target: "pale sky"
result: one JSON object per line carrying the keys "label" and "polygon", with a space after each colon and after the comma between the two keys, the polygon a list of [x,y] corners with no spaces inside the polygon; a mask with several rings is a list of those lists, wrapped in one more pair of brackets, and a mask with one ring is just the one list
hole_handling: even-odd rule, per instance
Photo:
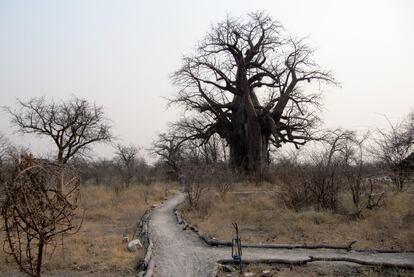
{"label": "pale sky", "polygon": [[[39,1],[0,0],[0,105],[13,106],[18,98],[26,100],[34,96],[45,96],[56,100],[66,99],[72,94],[87,99],[105,107],[108,117],[112,119],[115,135],[124,143],[133,143],[148,148],[157,133],[166,129],[166,123],[179,117],[177,110],[166,110],[166,102],[162,97],[170,97],[175,90],[168,78],[169,74],[180,67],[182,55],[192,53],[196,44],[208,31],[211,24],[224,19],[226,15],[241,16],[251,11],[264,10],[283,24],[289,33],[296,37],[309,36],[308,43],[317,49],[315,59],[323,68],[332,70],[341,87],[324,87],[325,96],[323,118],[327,127],[339,127],[362,130],[369,128],[386,127],[385,115],[392,120],[401,120],[414,106],[414,0],[354,0],[350,1],[316,0],[288,1],[284,0],[254,1],[249,0],[167,1],[107,1],[101,0]],[[51,152],[54,148],[48,142],[13,134],[7,114],[0,112],[0,130],[16,143],[31,147],[35,153]],[[110,157],[114,150],[109,146],[95,147],[95,155]]]}

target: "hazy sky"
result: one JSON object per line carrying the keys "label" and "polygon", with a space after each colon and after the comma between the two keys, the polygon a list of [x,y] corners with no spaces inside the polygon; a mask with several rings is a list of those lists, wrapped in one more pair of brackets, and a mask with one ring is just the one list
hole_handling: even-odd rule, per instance
{"label": "hazy sky", "polygon": [[[363,0],[341,1],[325,0],[281,1],[277,0],[261,1],[220,0],[196,1],[184,0],[166,1],[106,1],[102,0],[36,1],[0,0],[0,105],[14,105],[17,97],[24,100],[34,96],[52,97],[56,100],[67,98],[72,94],[91,100],[105,107],[108,117],[112,118],[115,134],[125,143],[133,143],[147,147],[159,131],[165,130],[167,121],[171,121],[178,117],[177,111],[166,109],[166,102],[162,97],[171,95],[175,90],[168,78],[169,74],[180,66],[182,56],[191,53],[198,41],[208,32],[210,25],[225,18],[226,14],[240,16],[250,11],[264,10],[281,22],[293,36],[309,36],[308,43],[317,49],[315,60],[323,67],[332,70],[342,85],[338,87],[326,87],[323,118],[327,126],[357,129],[386,126],[383,114],[393,120],[401,120],[414,106],[414,0]],[[53,148],[46,143],[12,134],[7,114],[0,112],[0,130],[16,142],[33,148],[36,153],[50,152]],[[113,150],[108,146],[95,148],[99,156],[110,156]]]}

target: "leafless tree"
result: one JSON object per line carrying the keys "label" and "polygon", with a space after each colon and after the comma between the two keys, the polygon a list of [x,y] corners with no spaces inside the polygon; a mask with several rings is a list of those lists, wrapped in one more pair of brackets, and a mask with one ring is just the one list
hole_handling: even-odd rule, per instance
{"label": "leafless tree", "polygon": [[104,159],[98,159],[90,162],[91,172],[92,177],[95,181],[95,184],[105,184],[107,185],[112,184],[116,172],[115,167],[115,165],[112,160]]}
{"label": "leafless tree", "polygon": [[53,141],[57,148],[56,160],[60,163],[65,164],[72,157],[77,154],[83,154],[89,149],[92,144],[110,141],[112,137],[111,132],[111,128],[105,116],[103,107],[92,104],[86,100],[74,96],[67,101],[55,102],[53,101],[47,102],[44,97],[36,98],[32,98],[27,101],[18,100],[17,104],[18,108],[14,109],[7,107],[4,109],[10,114],[12,124],[16,126],[21,133],[28,134],[33,134],[50,138]]}
{"label": "leafless tree", "polygon": [[183,156],[182,145],[186,140],[183,139],[175,134],[175,132],[169,132],[167,133],[161,133],[158,137],[158,139],[153,142],[151,150],[154,154],[160,157],[161,161],[170,167],[173,171],[177,180],[181,174],[181,170],[183,161]]}
{"label": "leafless tree", "polygon": [[336,211],[338,202],[338,194],[343,184],[343,176],[344,154],[347,150],[349,140],[354,139],[355,133],[348,130],[337,129],[328,131],[320,142],[318,143],[322,145],[306,155],[306,159],[302,161],[295,157],[284,162],[280,171],[279,176],[282,183],[282,189],[279,195],[287,205],[298,210],[303,207],[313,205],[318,210],[324,209]]}
{"label": "leafless tree", "polygon": [[355,135],[354,132],[347,130],[338,129],[328,132],[324,139],[325,150],[318,154],[312,156],[313,166],[308,178],[310,185],[309,187],[313,195],[317,202],[317,209],[324,208],[322,209],[336,210],[337,207],[338,195],[341,185],[341,171],[343,163],[343,154],[347,148],[347,142],[353,139]]}
{"label": "leafless tree", "polygon": [[9,141],[1,132],[0,135],[0,173],[1,175],[1,171],[6,155],[7,157],[7,153],[8,153],[11,146]]}
{"label": "leafless tree", "polygon": [[225,166],[226,167],[218,167],[214,168],[214,172],[211,176],[213,184],[214,184],[219,195],[222,200],[225,200],[228,193],[229,192],[231,191],[232,185],[241,179],[237,173]]}
{"label": "leafless tree", "polygon": [[[60,164],[54,164],[33,159],[31,155],[24,155],[19,163],[15,175],[6,185],[6,198],[1,207],[1,212],[6,237],[4,248],[15,260],[21,270],[31,276],[41,276],[43,260],[46,254],[51,255],[56,245],[55,239],[57,235],[70,233],[78,230],[80,223],[75,220],[80,181],[78,175],[67,166]],[[63,186],[63,190],[58,188]]]}
{"label": "leafless tree", "polygon": [[206,142],[215,134],[225,139],[230,147],[230,160],[234,167],[260,175],[267,160],[270,143],[278,147],[285,143],[292,143],[297,147],[311,139],[313,128],[318,124],[318,117],[314,111],[319,105],[319,93],[304,93],[304,87],[310,83],[335,83],[330,72],[321,70],[312,59],[313,50],[307,46],[303,39],[294,39],[284,32],[282,25],[262,12],[249,13],[246,19],[229,17],[214,26],[197,48],[195,55],[185,57],[181,68],[172,75],[173,82],[178,88],[178,93],[169,103],[181,105],[188,111],[193,111],[194,117],[186,118],[176,123],[177,128],[187,131],[187,139],[200,139]]}
{"label": "leafless tree", "polygon": [[219,136],[215,134],[215,135],[211,136],[209,140],[205,143],[200,140],[190,140],[183,145],[183,151],[187,160],[190,159],[197,160],[198,164],[202,164],[208,166],[212,166],[216,165],[221,162],[226,162],[227,152],[227,148],[224,141]]}
{"label": "leafless tree", "polygon": [[7,176],[11,174],[13,161],[19,151],[18,150],[9,140],[8,138],[1,133],[0,134],[0,203],[2,198],[1,194],[5,195],[2,191],[2,190],[4,186],[4,182],[7,178]]}
{"label": "leafless tree", "polygon": [[203,195],[209,188],[209,183],[207,179],[211,178],[211,171],[206,171],[205,168],[197,167],[190,168],[186,168],[185,174],[184,189],[190,208],[198,208],[200,200]]}
{"label": "leafless tree", "polygon": [[140,148],[132,144],[128,145],[117,144],[115,147],[116,151],[116,155],[120,161],[124,170],[124,180],[127,187],[130,185],[131,180],[133,177],[137,159],[137,155],[139,154]]}
{"label": "leafless tree", "polygon": [[[365,144],[368,138],[369,134],[363,135],[365,136],[358,137],[356,133],[349,133],[349,135],[344,138],[344,146],[342,149],[342,163],[341,168],[344,179],[344,181],[352,195],[352,199],[355,209],[356,209],[355,214],[359,215],[362,209],[361,204],[362,197],[365,190],[365,186],[368,180],[364,174],[364,165],[366,161],[366,153]],[[372,196],[372,192],[373,188],[371,182],[371,191],[369,196]]]}
{"label": "leafless tree", "polygon": [[412,110],[409,114],[403,126],[406,137],[406,141],[405,143],[409,145],[414,145],[414,110]]}
{"label": "leafless tree", "polygon": [[407,120],[393,125],[389,120],[389,130],[377,129],[377,137],[374,141],[374,146],[371,151],[377,159],[381,161],[385,166],[390,177],[398,190],[403,190],[404,186],[407,181],[411,171],[414,171],[414,140],[412,128],[413,124],[413,114],[410,114]]}

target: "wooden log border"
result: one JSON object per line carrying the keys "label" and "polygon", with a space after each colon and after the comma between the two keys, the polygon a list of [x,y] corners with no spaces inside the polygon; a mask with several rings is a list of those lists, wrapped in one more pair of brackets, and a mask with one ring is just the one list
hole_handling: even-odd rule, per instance
{"label": "wooden log border", "polygon": [[[400,263],[392,263],[386,262],[370,261],[362,260],[357,258],[337,256],[327,257],[321,257],[309,256],[309,258],[305,259],[245,259],[241,262],[244,264],[280,264],[292,266],[302,266],[312,262],[320,262],[318,261],[327,262],[346,262],[353,263],[366,266],[372,266],[392,268],[399,269],[403,269],[414,270],[414,264]],[[230,265],[234,264],[234,261],[230,259],[218,260],[217,263],[220,265]]]}
{"label": "wooden log border", "polygon": [[160,205],[154,205],[147,209],[146,211],[142,216],[138,222],[136,226],[136,230],[132,238],[133,240],[136,236],[141,241],[144,247],[145,251],[145,255],[144,260],[142,264],[144,269],[137,273],[137,277],[138,276],[152,277],[154,272],[155,264],[153,260],[153,248],[154,248],[149,229],[149,224],[153,210]]}

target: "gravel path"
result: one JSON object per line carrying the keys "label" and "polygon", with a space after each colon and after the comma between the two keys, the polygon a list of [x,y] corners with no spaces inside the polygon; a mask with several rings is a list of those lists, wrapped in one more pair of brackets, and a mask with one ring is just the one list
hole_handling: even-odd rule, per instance
{"label": "gravel path", "polygon": [[[150,226],[151,237],[154,244],[154,254],[155,270],[154,274],[156,277],[173,276],[181,277],[188,276],[211,276],[216,266],[216,261],[231,258],[231,249],[228,247],[211,247],[206,244],[191,230],[184,230],[182,225],[177,224],[175,216],[173,212],[174,208],[185,199],[185,195],[181,193],[167,201],[161,206],[155,209],[151,217]],[[370,262],[386,262],[396,264],[414,264],[414,253],[378,253],[356,252],[347,252],[343,250],[337,250],[319,249],[315,250],[299,249],[265,249],[243,248],[243,259],[278,259],[307,260],[309,256],[320,257],[348,257],[355,258]]]}

